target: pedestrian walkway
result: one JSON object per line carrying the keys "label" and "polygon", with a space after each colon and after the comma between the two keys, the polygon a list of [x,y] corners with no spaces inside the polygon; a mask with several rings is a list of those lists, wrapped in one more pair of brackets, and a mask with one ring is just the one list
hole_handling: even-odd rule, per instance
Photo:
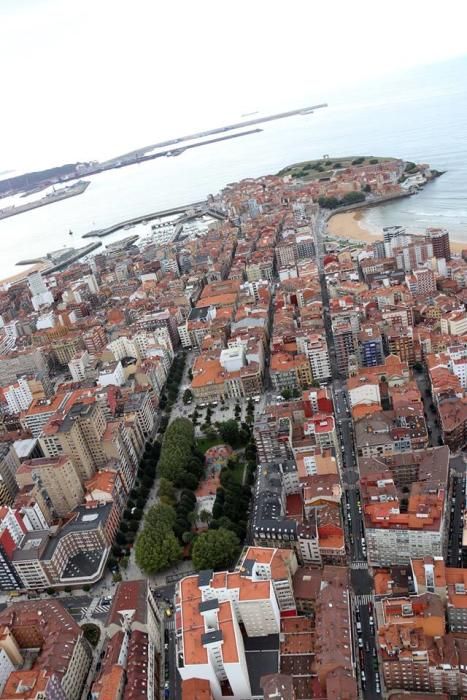
{"label": "pedestrian walkway", "polygon": [[111,603],[107,604],[100,604],[95,607],[93,614],[106,614],[109,612],[110,604]]}
{"label": "pedestrian walkway", "polygon": [[174,616],[169,617],[171,618],[165,618],[165,630],[166,628],[169,632],[175,630],[175,620]]}
{"label": "pedestrian walkway", "polygon": [[359,595],[354,595],[353,598],[355,605],[360,606],[365,606],[371,603],[372,605],[374,602],[374,598],[373,594],[361,594]]}
{"label": "pedestrian walkway", "polygon": [[350,568],[353,569],[368,569],[368,565],[367,561],[352,561],[350,564]]}

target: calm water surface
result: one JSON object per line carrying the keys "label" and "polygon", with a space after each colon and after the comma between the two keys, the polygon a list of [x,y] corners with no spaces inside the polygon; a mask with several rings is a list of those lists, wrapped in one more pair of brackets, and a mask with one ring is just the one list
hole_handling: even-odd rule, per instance
{"label": "calm water surface", "polygon": [[[448,227],[454,239],[467,241],[467,58],[412,71],[397,80],[387,78],[371,85],[324,96],[330,106],[310,116],[302,116],[264,125],[264,132],[188,151],[177,158],[164,158],[91,177],[91,184],[83,195],[0,221],[0,278],[19,272],[14,263],[23,258],[39,256],[69,245],[82,246],[81,235],[94,228],[100,228],[129,217],[202,199],[230,182],[246,177],[276,172],[287,164],[329,154],[334,157],[350,154],[366,154],[396,156],[420,162],[427,162],[446,173],[416,196],[367,211],[366,218],[371,225],[377,227],[393,224],[405,225],[410,231],[419,231],[428,226]],[[300,105],[283,105],[290,108],[317,102],[316,95],[308,94],[305,86]],[[105,244],[129,234],[127,230],[104,239]]]}

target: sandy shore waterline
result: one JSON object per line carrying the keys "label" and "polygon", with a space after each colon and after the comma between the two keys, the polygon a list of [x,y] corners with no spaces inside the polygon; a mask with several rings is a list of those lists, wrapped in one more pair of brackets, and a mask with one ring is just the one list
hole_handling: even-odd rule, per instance
{"label": "sandy shore waterline", "polygon": [[30,266],[26,266],[20,271],[16,274],[6,278],[0,280],[0,287],[8,285],[18,281],[26,279],[28,275],[35,271],[45,271],[49,266],[50,268],[50,263],[43,262],[45,263],[36,263]]}
{"label": "sandy shore waterline", "polygon": [[[330,218],[327,225],[329,234],[332,236],[341,237],[361,242],[372,243],[378,240],[382,240],[382,231],[370,228],[364,218],[364,212],[361,210],[350,212],[345,212],[336,214]],[[451,250],[456,253],[461,253],[463,249],[467,249],[467,243],[465,243],[451,239],[450,242]]]}

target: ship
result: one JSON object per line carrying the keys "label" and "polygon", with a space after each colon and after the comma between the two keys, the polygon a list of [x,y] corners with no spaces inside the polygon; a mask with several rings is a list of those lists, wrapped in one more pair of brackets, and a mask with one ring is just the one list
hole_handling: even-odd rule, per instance
{"label": "ship", "polygon": [[79,180],[75,183],[66,187],[58,189],[54,189],[41,198],[27,203],[10,206],[0,210],[0,220],[13,216],[59,201],[81,194],[86,190],[90,183],[90,181]]}

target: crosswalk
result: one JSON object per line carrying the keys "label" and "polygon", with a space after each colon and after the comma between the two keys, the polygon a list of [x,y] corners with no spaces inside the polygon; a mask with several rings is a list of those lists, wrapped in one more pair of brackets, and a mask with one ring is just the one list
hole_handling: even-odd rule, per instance
{"label": "crosswalk", "polygon": [[374,604],[374,596],[371,594],[360,594],[358,595],[354,595],[353,598],[354,601],[356,606],[364,606],[369,604],[370,603]]}
{"label": "crosswalk", "polygon": [[368,569],[368,565],[367,561],[352,561],[350,564],[350,568],[355,570],[360,569]]}
{"label": "crosswalk", "polygon": [[169,631],[174,631],[175,629],[175,620],[173,616],[169,618],[166,618],[165,621],[165,629],[167,629]]}
{"label": "crosswalk", "polygon": [[94,613],[101,614],[107,614],[109,610],[110,605],[97,605],[94,610]]}

